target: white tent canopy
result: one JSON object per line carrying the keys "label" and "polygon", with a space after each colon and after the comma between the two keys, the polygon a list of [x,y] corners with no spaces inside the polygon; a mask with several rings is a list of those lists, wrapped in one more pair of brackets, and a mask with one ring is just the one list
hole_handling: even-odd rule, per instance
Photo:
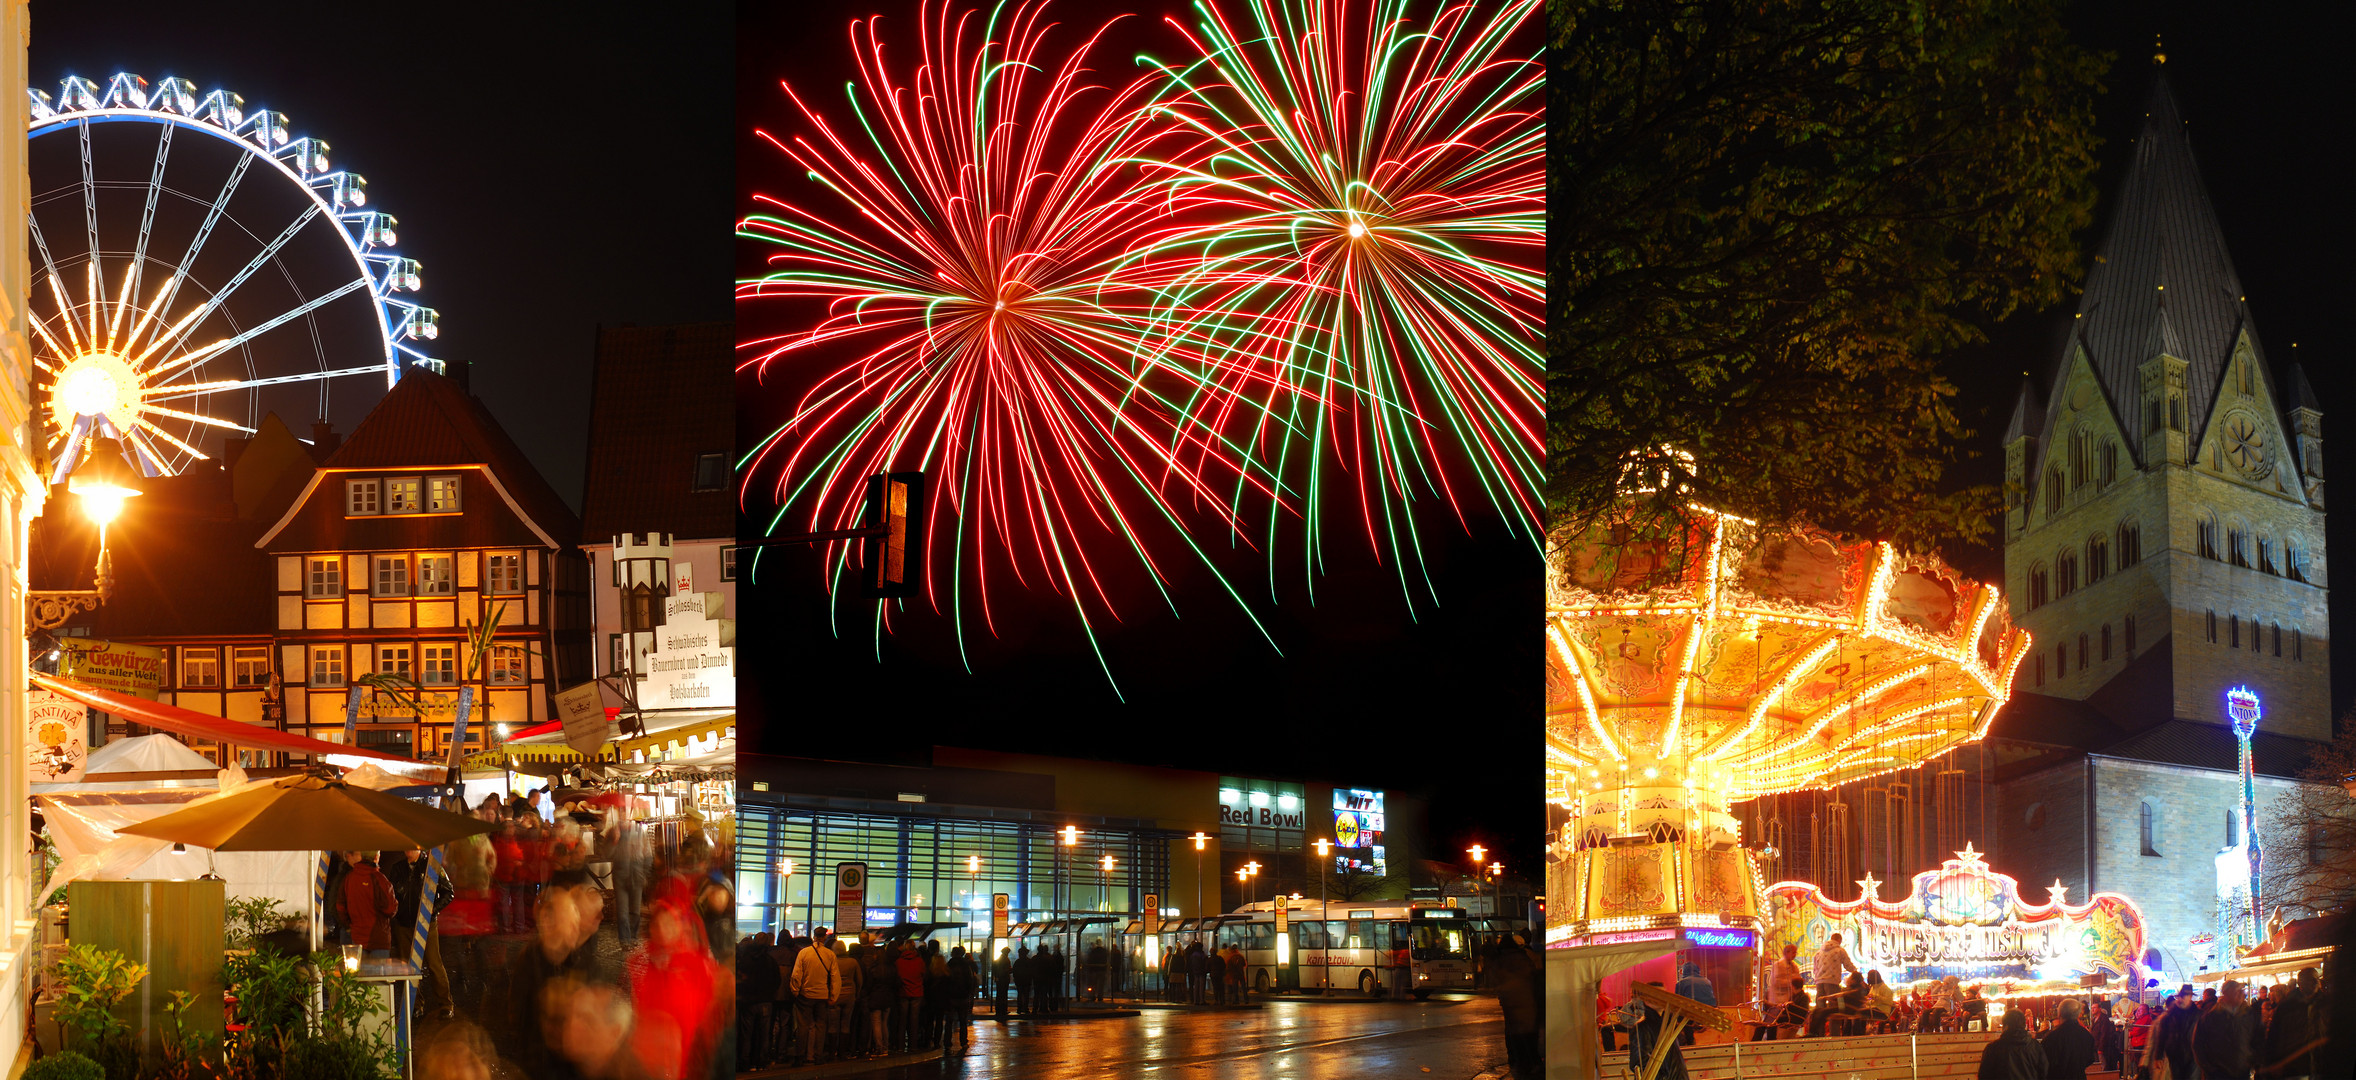
{"label": "white tent canopy", "polygon": [[[217,771],[218,767],[211,760],[192,750],[173,735],[158,733],[142,736],[117,739],[91,753],[85,763],[84,775],[131,772]],[[38,783],[31,785],[34,795],[74,792],[121,791],[218,787],[217,776],[199,779],[145,780],[114,782]]]}

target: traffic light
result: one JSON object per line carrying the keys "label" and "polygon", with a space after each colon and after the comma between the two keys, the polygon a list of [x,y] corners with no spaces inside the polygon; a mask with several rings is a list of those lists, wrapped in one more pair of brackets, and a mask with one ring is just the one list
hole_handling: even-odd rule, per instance
{"label": "traffic light", "polygon": [[920,528],[924,474],[920,472],[879,473],[870,477],[863,525],[872,531],[863,541],[863,570],[860,596],[869,599],[893,599],[914,596],[919,589],[924,558],[917,532]]}

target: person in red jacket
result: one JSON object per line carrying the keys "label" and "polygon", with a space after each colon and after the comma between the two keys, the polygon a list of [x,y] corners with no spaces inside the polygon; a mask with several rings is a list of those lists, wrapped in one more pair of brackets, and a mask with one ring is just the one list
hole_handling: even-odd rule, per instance
{"label": "person in red jacket", "polygon": [[391,881],[378,867],[375,852],[349,852],[346,857],[352,868],[341,881],[336,900],[338,912],[353,944],[359,944],[368,956],[389,958],[391,946],[391,921],[399,906]]}

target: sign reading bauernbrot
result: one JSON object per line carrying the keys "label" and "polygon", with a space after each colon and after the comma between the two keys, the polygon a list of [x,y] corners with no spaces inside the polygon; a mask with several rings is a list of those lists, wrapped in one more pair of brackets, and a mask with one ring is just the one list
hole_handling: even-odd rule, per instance
{"label": "sign reading bauernbrot", "polygon": [[735,706],[733,621],[721,618],[724,593],[690,593],[672,595],[666,606],[666,624],[655,631],[655,648],[647,654],[646,678],[639,694],[639,704],[647,710]]}

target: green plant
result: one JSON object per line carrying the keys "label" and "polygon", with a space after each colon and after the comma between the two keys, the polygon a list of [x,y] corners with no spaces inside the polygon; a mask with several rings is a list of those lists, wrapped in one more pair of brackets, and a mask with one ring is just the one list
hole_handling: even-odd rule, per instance
{"label": "green plant", "polygon": [[105,1070],[91,1058],[73,1051],[63,1051],[45,1057],[31,1064],[23,1074],[22,1080],[106,1080]]}
{"label": "green plant", "polygon": [[147,966],[131,960],[119,952],[86,945],[69,946],[56,966],[56,1019],[75,1049],[96,1049],[92,1056],[105,1062],[113,1035],[129,1036],[129,1026],[112,1013],[115,1006],[132,993],[148,973]]}
{"label": "green plant", "polygon": [[211,1080],[221,1075],[216,1063],[220,1058],[221,1045],[200,1033],[189,1033],[186,1019],[187,1012],[199,1002],[196,994],[183,990],[170,991],[171,1002],[164,1006],[167,1017],[167,1025],[159,1040],[161,1060],[156,1071],[149,1073],[145,1080]]}
{"label": "green plant", "polygon": [[227,941],[229,948],[251,948],[256,938],[279,929],[288,917],[288,913],[279,910],[281,902],[273,898],[261,897],[232,898],[225,906],[228,931]]}
{"label": "green plant", "polygon": [[377,1045],[381,1040],[373,1041],[350,1036],[327,1036],[290,1041],[286,1048],[284,1077],[306,1080],[378,1080],[383,1074],[382,1062],[389,1059],[389,1049]]}

